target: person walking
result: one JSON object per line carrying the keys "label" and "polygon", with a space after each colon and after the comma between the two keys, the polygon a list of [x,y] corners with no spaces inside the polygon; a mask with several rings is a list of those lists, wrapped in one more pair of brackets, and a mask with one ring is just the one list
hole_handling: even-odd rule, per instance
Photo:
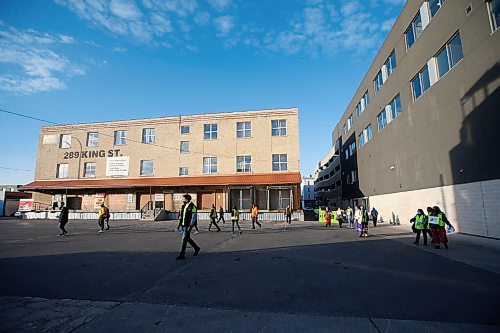
{"label": "person walking", "polygon": [[220,206],[219,211],[219,217],[217,221],[218,224],[222,219],[222,223],[225,224],[224,213],[224,211],[222,206]]}
{"label": "person walking", "polygon": [[351,207],[349,205],[348,208],[346,210],[346,216],[348,224],[348,228],[352,229],[353,227],[353,211]]}
{"label": "person walking", "polygon": [[98,232],[101,233],[104,231],[104,225],[106,217],[106,208],[104,204],[101,204],[101,207],[98,213],[98,222],[99,228],[100,228]]}
{"label": "person walking", "polygon": [[374,208],[376,207],[373,207],[370,213],[371,214],[374,227],[378,226],[377,225],[378,219],[378,211]]}
{"label": "person walking", "polygon": [[[452,227],[451,223],[448,220],[444,212],[442,212],[440,208],[438,206],[434,206],[433,209],[435,213],[438,218],[438,234],[439,238],[438,242],[443,243],[445,249],[449,249],[448,243],[448,239],[446,234],[445,225],[449,226],[447,227]],[[436,248],[440,248],[439,243],[437,243]]]}
{"label": "person walking", "polygon": [[331,226],[331,210],[330,212],[329,207],[326,207],[325,212],[325,227]]}
{"label": "person walking", "polygon": [[414,223],[414,230],[416,234],[416,239],[415,237],[414,244],[419,246],[419,242],[421,234],[423,234],[424,241],[422,245],[427,246],[427,234],[424,229],[427,224],[427,217],[424,213],[422,209],[418,209],[417,212],[416,216],[409,221],[413,223]]}
{"label": "person walking", "polygon": [[181,209],[177,212],[178,218],[178,222],[179,220],[177,228],[175,230],[180,233],[182,233],[183,232],[182,227],[182,221],[181,219],[182,211]]}
{"label": "person walking", "polygon": [[360,206],[361,222],[361,233],[359,237],[368,237],[368,225],[369,217],[368,212],[365,208],[364,206]]}
{"label": "person walking", "polygon": [[259,227],[260,228],[262,227],[261,223],[258,222],[258,216],[259,210],[256,204],[253,204],[252,207],[251,211],[252,225],[252,229],[255,229],[255,225],[256,223]]}
{"label": "person walking", "polygon": [[240,215],[239,211],[236,206],[234,206],[231,213],[232,227],[232,232],[234,235],[234,228],[236,223],[240,236],[242,233],[242,231],[239,224],[239,219]]}
{"label": "person walking", "polygon": [[361,237],[362,233],[361,215],[361,211],[359,206],[357,206],[355,207],[354,216],[355,228],[359,236]]}
{"label": "person walking", "polygon": [[59,216],[59,228],[60,228],[62,232],[59,236],[64,236],[67,234],[67,230],[65,228],[66,223],[67,225],[68,220],[69,212],[68,208],[64,205],[64,202],[61,202],[61,212]]}
{"label": "person walking", "polygon": [[292,211],[289,204],[286,208],[285,211],[286,223],[289,225],[291,225],[292,215]]}
{"label": "person walking", "polygon": [[220,232],[221,230],[219,226],[218,226],[216,222],[217,214],[216,208],[214,204],[213,203],[210,214],[210,218],[211,220],[209,224],[208,231],[212,230],[211,229],[212,224],[217,228],[217,232]]}
{"label": "person walking", "polygon": [[195,225],[197,220],[197,209],[191,200],[192,198],[188,193],[183,196],[183,204],[181,210],[181,215],[180,217],[183,228],[182,243],[181,250],[179,254],[176,258],[176,260],[180,260],[185,259],[185,254],[188,242],[193,248],[194,252],[193,256],[197,256],[201,249],[194,241],[191,237],[191,233],[192,229]]}
{"label": "person walking", "polygon": [[110,228],[109,222],[110,216],[110,212],[109,208],[105,206],[105,218],[106,226],[105,230],[109,230]]}
{"label": "person walking", "polygon": [[339,228],[342,228],[343,220],[343,212],[341,208],[339,206],[336,213],[336,218],[339,224]]}

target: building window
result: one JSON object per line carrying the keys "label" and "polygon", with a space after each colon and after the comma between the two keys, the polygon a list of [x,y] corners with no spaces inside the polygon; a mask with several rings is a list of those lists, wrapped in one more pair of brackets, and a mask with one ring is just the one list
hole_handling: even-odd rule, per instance
{"label": "building window", "polygon": [[364,105],[363,110],[367,107],[370,102],[370,100],[368,90],[367,90],[363,96],[362,100],[364,100]]}
{"label": "building window", "polygon": [[206,174],[217,173],[217,157],[204,157],[203,160],[203,173]]}
{"label": "building window", "polygon": [[189,153],[189,141],[181,141],[180,144],[180,153]]}
{"label": "building window", "polygon": [[272,136],[286,136],[287,134],[287,125],[286,120],[272,120]]}
{"label": "building window", "polygon": [[251,156],[237,156],[236,171],[239,172],[252,172],[252,163]]}
{"label": "building window", "polygon": [[347,124],[347,129],[348,131],[352,128],[353,124],[353,115],[351,114],[348,119]]}
{"label": "building window", "polygon": [[179,176],[186,176],[190,173],[188,173],[188,168],[186,167],[180,167],[179,170]]}
{"label": "building window", "polygon": [[379,91],[382,86],[384,82],[383,83],[382,73],[383,72],[379,71],[374,80],[374,90],[375,92]]}
{"label": "building window", "polygon": [[231,188],[230,193],[231,206],[235,206],[241,211],[250,209],[252,205],[252,197],[251,190],[249,189],[232,189]]}
{"label": "building window", "polygon": [[345,123],[343,126],[343,134],[346,135],[347,135],[347,126]]}
{"label": "building window", "polygon": [[350,181],[349,183],[352,184],[356,183],[358,180],[357,174],[357,170],[352,170],[354,171],[351,171],[349,175]]}
{"label": "building window", "polygon": [[411,47],[421,34],[423,30],[423,27],[421,17],[419,12],[417,15],[411,23],[405,33],[406,39],[407,50],[411,48]]}
{"label": "building window", "polygon": [[372,127],[372,126],[370,123],[363,131],[359,136],[359,145],[360,147],[364,146],[367,142],[371,140],[373,136]]}
{"label": "building window", "polygon": [[181,126],[181,134],[189,134],[190,132],[190,126]]}
{"label": "building window", "polygon": [[415,100],[422,94],[430,87],[430,82],[429,73],[427,65],[414,77],[415,78],[411,81],[413,94],[413,99]]}
{"label": "building window", "polygon": [[151,128],[149,129],[143,129],[142,134],[142,143],[149,144],[153,144],[155,141],[155,129],[151,129]]}
{"label": "building window", "polygon": [[249,138],[253,135],[252,134],[251,122],[238,122],[237,125],[237,138]]}
{"label": "building window", "polygon": [[378,130],[380,131],[387,126],[387,116],[385,108],[384,110],[380,112],[377,116],[378,126]]}
{"label": "building window", "polygon": [[356,142],[354,141],[350,144],[349,145],[349,156],[353,156],[355,154],[356,150]]}
{"label": "building window", "polygon": [[272,157],[272,171],[286,171],[288,170],[287,163],[287,154],[273,154]]}
{"label": "building window", "polygon": [[62,179],[63,178],[68,178],[68,173],[69,165],[67,164],[59,164],[57,165],[56,178]]}
{"label": "building window", "polygon": [[500,27],[500,0],[489,0],[487,4],[490,15],[492,30],[495,31]]}
{"label": "building window", "polygon": [[396,68],[396,60],[395,51],[393,50],[389,57],[387,59],[384,65],[386,68],[387,73],[387,77],[391,77],[390,76],[394,71]]}
{"label": "building window", "polygon": [[90,147],[96,147],[98,146],[98,142],[99,136],[98,132],[89,132],[87,135],[87,146]]}
{"label": "building window", "polygon": [[218,135],[217,136],[218,126],[217,124],[204,124],[204,139],[207,140],[213,140],[217,139]]}
{"label": "building window", "polygon": [[71,134],[64,134],[60,135],[60,140],[59,147],[64,149],[69,148],[71,148],[71,138],[72,140]]}
{"label": "building window", "polygon": [[344,154],[345,152],[345,160],[348,160],[349,158],[349,149],[345,149]]}
{"label": "building window", "polygon": [[126,131],[121,130],[119,131],[115,131],[114,134],[114,145],[126,145]]}
{"label": "building window", "polygon": [[84,164],[84,175],[82,175],[86,178],[91,178],[96,177],[96,163],[94,162],[89,162]]}
{"label": "building window", "polygon": [[153,174],[153,160],[141,160],[140,169],[140,175],[143,176],[152,176]]}
{"label": "building window", "polygon": [[292,206],[293,204],[291,196],[290,191],[289,189],[270,189],[269,192],[269,205],[270,205],[269,209],[272,210],[281,210],[285,209],[288,205]]}
{"label": "building window", "polygon": [[361,107],[361,102],[358,102],[357,106],[356,107],[356,114],[359,119],[359,115],[360,116],[362,112]]}
{"label": "building window", "polygon": [[463,58],[463,54],[460,36],[458,32],[438,53],[436,56],[436,59],[438,67],[439,79],[443,76],[452,68]]}
{"label": "building window", "polygon": [[434,17],[434,16],[442,6],[444,4],[445,0],[428,0],[430,13],[431,18]]}
{"label": "building window", "polygon": [[390,104],[391,108],[391,112],[392,120],[396,118],[402,111],[400,96],[399,93],[391,102]]}

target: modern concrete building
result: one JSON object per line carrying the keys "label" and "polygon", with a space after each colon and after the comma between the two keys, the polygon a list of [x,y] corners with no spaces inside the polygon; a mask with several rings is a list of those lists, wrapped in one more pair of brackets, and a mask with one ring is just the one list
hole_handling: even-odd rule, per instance
{"label": "modern concrete building", "polygon": [[191,193],[200,210],[209,210],[212,204],[228,209],[235,205],[241,209],[250,209],[252,203],[256,202],[262,211],[283,210],[289,203],[297,211],[300,207],[300,189],[298,119],[298,108],[206,114],[145,119],[41,127],[35,177],[35,181],[22,187],[22,189],[51,195],[53,202],[65,201],[70,209],[80,211],[96,211],[102,202],[107,204],[112,212],[120,212],[161,210],[176,211],[182,203],[182,194]]}
{"label": "modern concrete building", "polygon": [[[377,208],[383,220],[406,224],[418,209],[436,205],[446,212],[450,220],[461,232],[500,238],[500,160],[494,152],[497,140],[496,125],[500,123],[500,0],[485,1],[481,0],[413,0],[407,2],[342,116],[332,133],[332,145],[337,149],[340,160],[342,195],[337,192],[344,205],[364,203]],[[330,179],[319,176],[317,185]]]}

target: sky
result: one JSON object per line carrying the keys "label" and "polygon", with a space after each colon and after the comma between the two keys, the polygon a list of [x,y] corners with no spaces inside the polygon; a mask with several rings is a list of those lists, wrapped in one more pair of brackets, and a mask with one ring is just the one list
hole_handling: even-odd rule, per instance
{"label": "sky", "polygon": [[[0,109],[63,124],[221,112],[299,107],[300,154],[301,174],[305,176],[313,173],[318,163],[332,147],[331,133],[353,96],[404,4],[403,0],[87,0],[0,0]],[[33,180],[40,129],[45,123],[0,112],[0,184],[25,184]]]}

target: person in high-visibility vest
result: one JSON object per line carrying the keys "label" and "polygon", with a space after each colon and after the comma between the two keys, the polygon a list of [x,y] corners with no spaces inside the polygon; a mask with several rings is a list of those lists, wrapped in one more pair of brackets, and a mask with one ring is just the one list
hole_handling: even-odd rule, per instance
{"label": "person in high-visibility vest", "polygon": [[414,224],[414,228],[416,235],[416,237],[414,243],[415,245],[419,245],[419,242],[420,238],[422,232],[423,234],[424,242],[424,246],[427,246],[427,234],[424,230],[424,229],[427,224],[427,217],[424,213],[422,209],[418,209],[417,212],[416,216],[410,220]]}
{"label": "person in high-visibility vest", "polygon": [[104,230],[104,224],[106,217],[106,208],[104,204],[101,204],[101,207],[98,214],[98,223],[100,230],[97,232],[102,233]]}
{"label": "person in high-visibility vest", "polygon": [[258,216],[259,210],[256,204],[253,204],[251,210],[252,225],[252,229],[255,229],[255,224],[257,224],[260,228],[262,227],[261,223],[258,222]]}
{"label": "person in high-visibility vest", "polygon": [[212,207],[210,213],[210,221],[208,229],[209,232],[211,230],[211,226],[213,225],[217,228],[217,232],[220,232],[221,230],[219,226],[218,226],[216,222],[217,214],[216,208],[214,204],[212,204]]}
{"label": "person in high-visibility vest", "polygon": [[435,240],[436,245],[435,248],[438,249],[440,248],[440,243],[444,243],[443,244],[446,250],[449,248],[448,243],[448,239],[446,235],[445,225],[447,225],[451,228],[451,225],[446,216],[444,212],[442,212],[438,206],[434,206],[433,209],[438,219],[438,228],[436,228],[439,239]]}
{"label": "person in high-visibility vest", "polygon": [[233,206],[232,213],[231,211],[232,228],[232,232],[234,235],[234,231],[235,223],[237,227],[241,236],[242,232],[242,231],[239,225],[239,224],[240,213],[236,206]]}
{"label": "person in high-visibility vest", "polygon": [[197,256],[201,249],[191,238],[191,232],[192,228],[196,225],[197,217],[197,209],[193,202],[191,202],[191,197],[188,193],[183,196],[183,205],[181,209],[181,213],[180,217],[183,228],[182,244],[181,251],[175,260],[180,260],[185,259],[185,253],[188,243],[193,247],[194,251],[194,256]]}

